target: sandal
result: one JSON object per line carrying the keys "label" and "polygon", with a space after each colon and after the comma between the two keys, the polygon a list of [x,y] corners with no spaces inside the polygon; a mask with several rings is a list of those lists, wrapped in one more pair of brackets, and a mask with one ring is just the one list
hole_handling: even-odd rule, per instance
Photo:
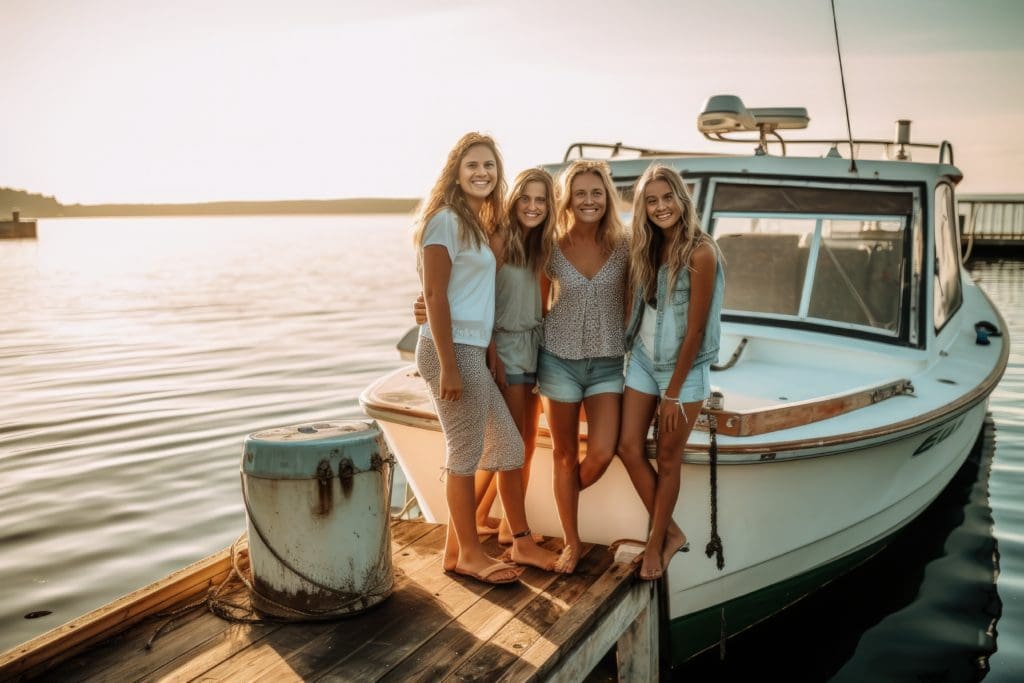
{"label": "sandal", "polygon": [[[521,570],[515,566],[507,564],[503,562],[497,562],[485,568],[482,572],[478,573],[462,570],[456,567],[454,571],[456,574],[474,579],[483,583],[493,585],[500,585],[514,583],[519,581],[521,574]],[[492,577],[499,572],[512,572],[513,576],[501,579],[496,579]]]}

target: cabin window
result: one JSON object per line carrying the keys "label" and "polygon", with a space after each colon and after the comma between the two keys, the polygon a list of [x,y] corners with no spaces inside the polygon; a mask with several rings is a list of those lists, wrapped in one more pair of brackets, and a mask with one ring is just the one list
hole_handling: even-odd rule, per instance
{"label": "cabin window", "polygon": [[724,307],[727,312],[752,317],[772,316],[842,327],[895,337],[899,334],[905,304],[907,233],[912,194],[842,189],[730,185],[720,184],[715,189],[710,227],[724,255],[727,274]]}
{"label": "cabin window", "polygon": [[937,333],[959,308],[962,302],[962,291],[960,277],[960,253],[956,214],[953,202],[953,193],[950,185],[942,184],[936,188],[935,203],[935,233],[933,307],[935,329]]}

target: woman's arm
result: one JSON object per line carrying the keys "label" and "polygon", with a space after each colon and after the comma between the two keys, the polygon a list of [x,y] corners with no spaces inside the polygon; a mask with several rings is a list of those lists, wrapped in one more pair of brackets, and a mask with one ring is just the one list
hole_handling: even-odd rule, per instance
{"label": "woman's arm", "polygon": [[549,312],[551,307],[550,303],[551,281],[546,273],[541,273],[539,277],[539,281],[542,309],[542,316],[546,317]]}
{"label": "woman's arm", "polygon": [[[695,270],[690,273],[691,287],[687,318],[687,329],[681,345],[673,372],[665,393],[666,397],[677,397],[698,353],[705,334],[713,294],[717,263],[715,251],[709,243],[703,243],[693,252],[692,261]],[[668,433],[676,428],[682,411],[677,402],[670,399],[661,401],[659,412],[661,429]],[[667,293],[665,305],[671,305],[671,293]]]}
{"label": "woman's arm", "polygon": [[431,244],[423,249],[423,293],[431,335],[438,353],[441,371],[440,376],[440,400],[460,400],[462,391],[461,377],[455,358],[450,309],[447,293],[452,263],[447,249],[442,245]]}

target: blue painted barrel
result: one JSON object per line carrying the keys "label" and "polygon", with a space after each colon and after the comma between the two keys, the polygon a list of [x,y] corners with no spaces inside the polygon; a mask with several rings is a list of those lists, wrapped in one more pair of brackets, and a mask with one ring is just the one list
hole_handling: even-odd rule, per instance
{"label": "blue painted barrel", "polygon": [[390,488],[393,463],[377,424],[358,421],[328,421],[262,430],[246,437],[242,460],[242,486],[245,503],[254,592],[252,598],[254,609],[267,615],[311,619],[329,619],[362,611],[384,600],[393,590],[390,527]]}

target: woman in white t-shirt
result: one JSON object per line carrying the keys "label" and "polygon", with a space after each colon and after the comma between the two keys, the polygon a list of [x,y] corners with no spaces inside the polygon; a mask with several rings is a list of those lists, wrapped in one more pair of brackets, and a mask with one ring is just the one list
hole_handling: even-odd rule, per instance
{"label": "woman in white t-shirt", "polygon": [[422,327],[415,358],[421,375],[428,384],[446,440],[446,494],[450,518],[443,568],[488,583],[506,583],[518,580],[520,569],[486,555],[476,529],[474,475],[478,468],[498,472],[498,491],[513,534],[512,562],[551,569],[558,556],[536,545],[526,521],[523,491],[523,441],[486,364],[486,353],[494,326],[495,306],[495,258],[488,239],[501,223],[501,202],[505,186],[500,156],[492,138],[471,132],[461,138],[451,152],[436,183],[421,208],[414,239],[428,319]]}

